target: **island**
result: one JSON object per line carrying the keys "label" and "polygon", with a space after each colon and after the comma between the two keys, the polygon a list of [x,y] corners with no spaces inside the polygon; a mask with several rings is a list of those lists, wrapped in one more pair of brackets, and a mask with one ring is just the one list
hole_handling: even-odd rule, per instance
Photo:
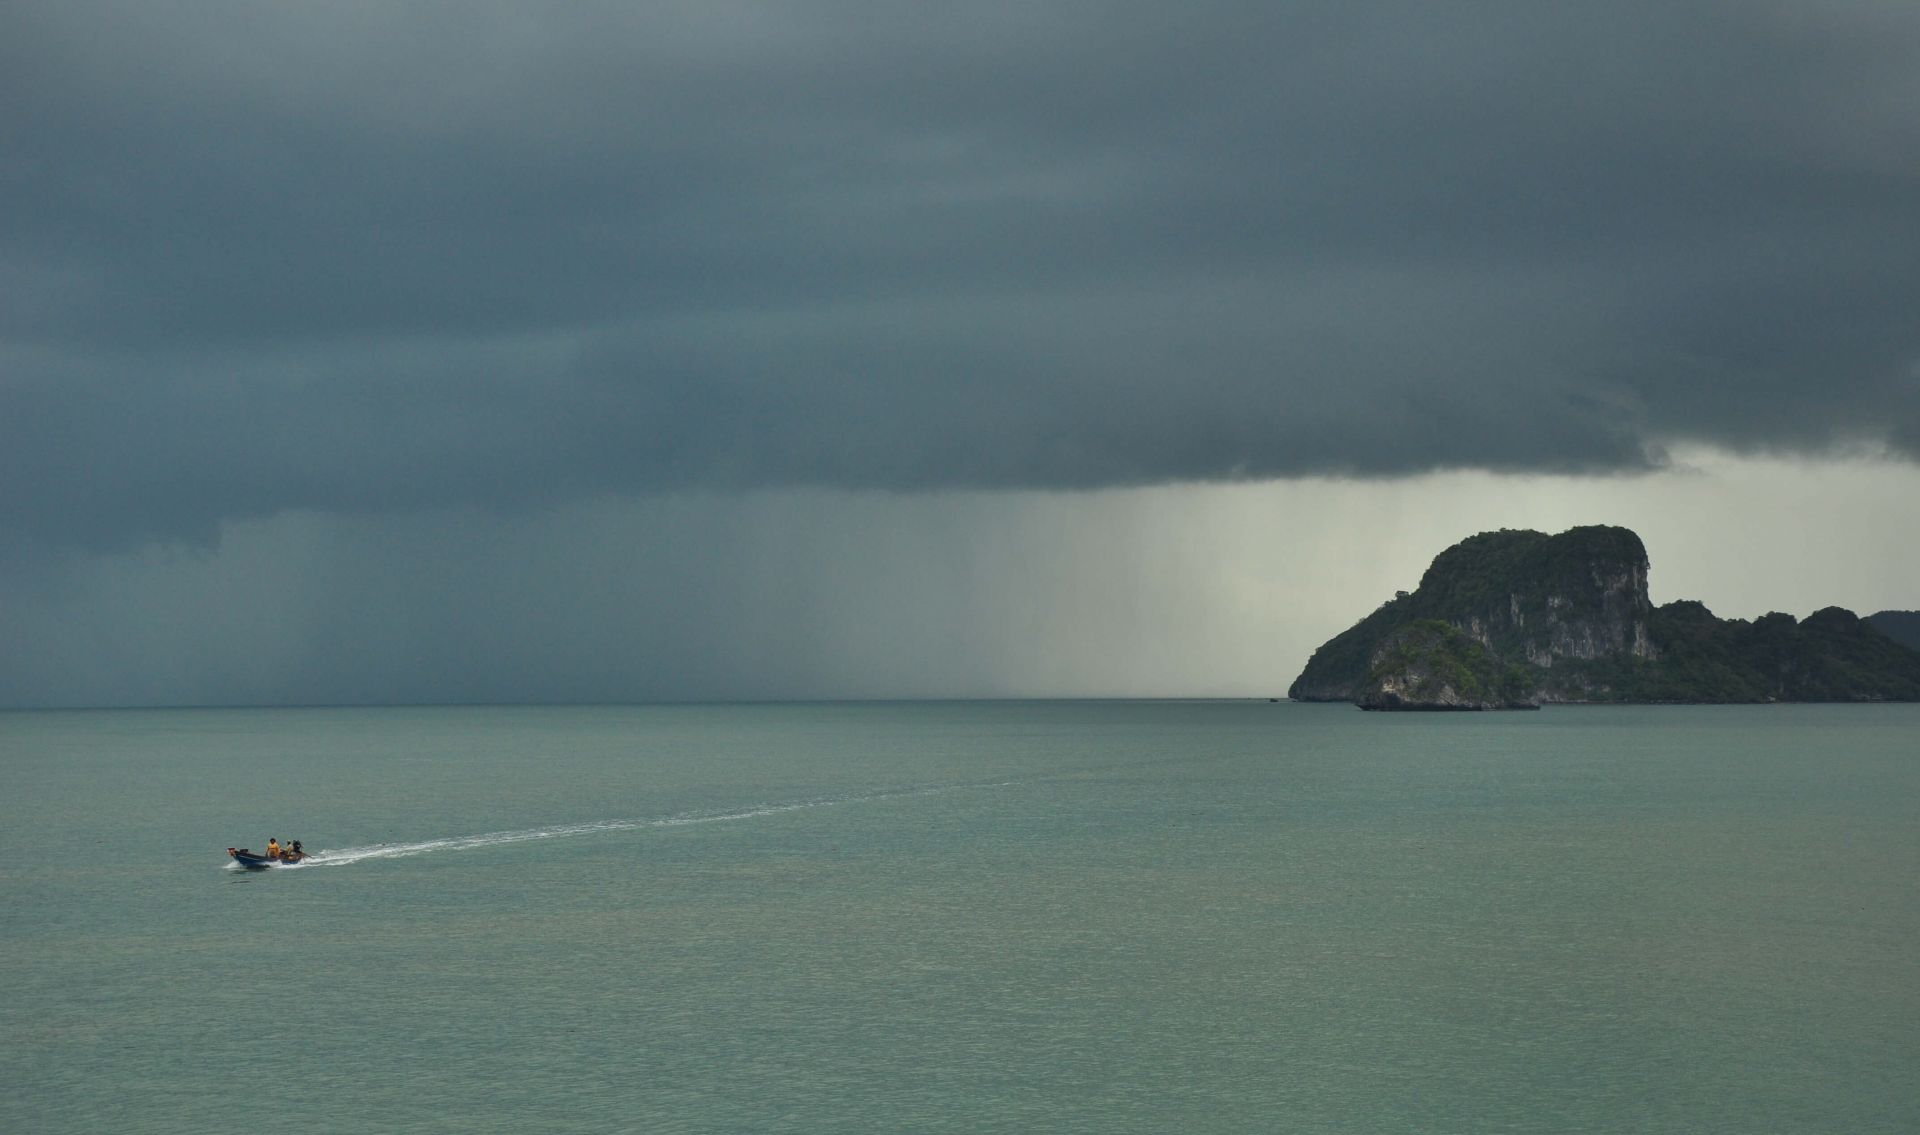
{"label": "island", "polygon": [[1681,600],[1654,607],[1648,593],[1649,559],[1639,535],[1621,526],[1584,526],[1555,535],[1507,529],[1471,536],[1436,556],[1415,591],[1399,593],[1317,650],[1287,693],[1295,701],[1350,702],[1372,710],[1471,710],[1536,708],[1544,703],[1718,703],[1920,701],[1920,652],[1884,633],[1876,624],[1907,630],[1894,611],[1863,620],[1844,608],[1826,607],[1801,620],[1776,612],[1751,621],[1718,618],[1698,601]]}
{"label": "island", "polygon": [[1920,650],[1920,611],[1884,610],[1865,617],[1865,621],[1894,641],[1915,650]]}

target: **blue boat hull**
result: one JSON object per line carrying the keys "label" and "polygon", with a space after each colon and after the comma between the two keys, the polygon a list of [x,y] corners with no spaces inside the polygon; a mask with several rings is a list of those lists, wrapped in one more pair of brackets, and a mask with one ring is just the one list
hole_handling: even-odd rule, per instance
{"label": "blue boat hull", "polygon": [[228,847],[228,854],[242,868],[250,870],[263,870],[271,867],[298,862],[298,859],[286,858],[276,860],[247,850]]}

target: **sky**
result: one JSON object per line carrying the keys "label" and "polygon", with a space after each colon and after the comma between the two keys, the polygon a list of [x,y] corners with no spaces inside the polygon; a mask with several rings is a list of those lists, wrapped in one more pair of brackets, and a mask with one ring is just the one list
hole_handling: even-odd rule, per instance
{"label": "sky", "polygon": [[1920,6],[1901,0],[1608,3],[981,3],[937,8],[836,2],[15,3],[0,8],[0,706],[987,696],[1263,696],[1284,690],[1314,647],[1391,596],[1451,542],[1486,528],[1626,523],[1648,542],[1655,602],[1697,597],[1724,616],[1920,606]]}

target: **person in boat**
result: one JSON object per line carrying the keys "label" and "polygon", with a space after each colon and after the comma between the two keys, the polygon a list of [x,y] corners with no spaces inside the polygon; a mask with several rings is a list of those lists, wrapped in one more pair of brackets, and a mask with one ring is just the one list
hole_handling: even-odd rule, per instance
{"label": "person in boat", "polygon": [[291,844],[291,858],[295,861],[303,860],[306,856],[301,841],[295,839]]}
{"label": "person in boat", "polygon": [[279,842],[274,838],[270,836],[267,846],[266,854],[267,858],[276,860],[281,858],[281,852]]}

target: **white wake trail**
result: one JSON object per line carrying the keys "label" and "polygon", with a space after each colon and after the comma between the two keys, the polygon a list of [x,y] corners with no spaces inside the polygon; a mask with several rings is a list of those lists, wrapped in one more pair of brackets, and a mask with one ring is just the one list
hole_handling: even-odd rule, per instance
{"label": "white wake trail", "polygon": [[505,844],[583,836],[610,832],[668,828],[698,824],[737,822],[795,811],[938,793],[969,787],[991,787],[1008,782],[988,784],[923,786],[846,797],[820,798],[758,805],[736,810],[712,812],[691,812],[645,819],[613,819],[531,829],[499,831],[473,835],[447,837],[411,842],[393,842],[315,851],[299,863],[277,865],[283,869],[343,866],[370,860],[399,858],[437,852],[462,851]]}

